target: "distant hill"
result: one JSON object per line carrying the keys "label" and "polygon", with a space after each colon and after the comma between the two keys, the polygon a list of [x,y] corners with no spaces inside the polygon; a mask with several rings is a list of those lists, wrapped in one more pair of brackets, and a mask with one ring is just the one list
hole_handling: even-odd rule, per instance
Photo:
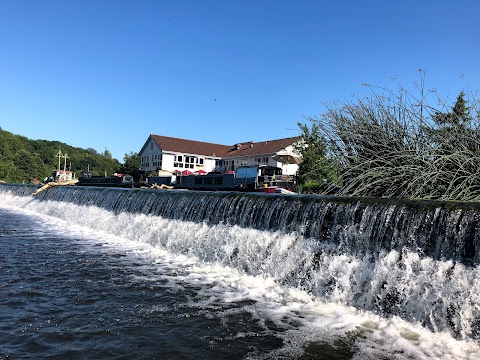
{"label": "distant hill", "polygon": [[[35,140],[31,140],[23,136],[13,134],[0,128],[0,179],[9,182],[31,182],[38,178],[41,182],[46,177],[52,174],[53,171],[58,168],[58,158],[54,156],[61,150],[62,154],[68,154],[67,165],[67,169],[78,173],[86,169],[88,166],[94,175],[112,174],[121,170],[122,166],[118,160],[113,158],[110,152],[106,150],[102,153],[98,153],[94,148],[85,149],[74,147],[58,141]],[[64,165],[64,161],[62,158],[61,165],[62,170]]]}

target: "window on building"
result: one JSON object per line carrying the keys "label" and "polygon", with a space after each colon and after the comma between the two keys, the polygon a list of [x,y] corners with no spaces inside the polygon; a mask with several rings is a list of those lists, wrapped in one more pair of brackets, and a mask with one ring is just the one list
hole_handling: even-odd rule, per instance
{"label": "window on building", "polygon": [[154,142],[150,143],[150,147],[152,151],[153,149],[153,143]]}

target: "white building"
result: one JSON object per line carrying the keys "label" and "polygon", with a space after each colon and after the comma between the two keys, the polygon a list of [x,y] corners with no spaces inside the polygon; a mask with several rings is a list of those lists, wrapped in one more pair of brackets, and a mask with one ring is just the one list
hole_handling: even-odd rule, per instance
{"label": "white building", "polygon": [[150,172],[161,170],[166,170],[172,172],[177,170],[181,171],[186,170],[193,172],[201,170],[208,172],[213,170],[219,164],[223,155],[230,147],[224,145],[214,144],[190,140],[161,136],[151,134],[147,140],[139,153],[141,160],[141,171]]}
{"label": "white building", "polygon": [[240,166],[251,165],[263,165],[281,168],[284,175],[294,175],[297,171],[300,158],[294,150],[293,146],[301,137],[295,137],[268,141],[239,143],[232,146],[216,144],[156,135],[151,134],[138,154],[141,158],[141,171],[148,173],[164,170],[172,172],[188,170],[193,173],[200,171],[210,172],[215,170],[220,171],[234,170]]}
{"label": "white building", "polygon": [[301,160],[300,156],[295,151],[293,146],[301,137],[292,137],[283,139],[254,142],[239,143],[230,148],[224,156],[222,162],[226,170],[234,170],[240,166],[250,166],[255,165],[276,167],[281,168],[284,175],[295,175],[298,169],[298,165]]}

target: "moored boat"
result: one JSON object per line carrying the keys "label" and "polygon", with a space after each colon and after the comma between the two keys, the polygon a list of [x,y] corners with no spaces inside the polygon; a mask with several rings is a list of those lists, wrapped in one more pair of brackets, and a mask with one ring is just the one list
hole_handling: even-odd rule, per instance
{"label": "moored boat", "polygon": [[115,173],[113,176],[95,176],[88,170],[79,175],[77,186],[88,186],[111,187],[134,187],[133,177],[129,175]]}
{"label": "moored boat", "polygon": [[222,173],[216,172],[206,173],[201,175],[197,174],[190,174],[178,173],[177,175],[171,174],[170,176],[152,177],[147,178],[147,182],[151,186],[154,184],[163,184],[178,189],[218,191],[232,191],[255,192],[293,194],[295,189],[295,176],[282,175],[282,170],[276,167],[255,165],[253,166],[240,166],[234,171],[229,171]]}
{"label": "moored boat", "polygon": [[[59,150],[56,156],[58,158],[58,168],[49,176],[44,180],[45,183],[46,184],[36,190],[33,195],[36,195],[42,192],[51,187],[58,186],[75,185],[78,181],[78,179],[75,179],[75,174],[71,171],[66,169],[66,160],[68,157],[67,153],[63,154],[59,148]],[[64,165],[63,169],[61,169],[61,159],[64,159]]]}

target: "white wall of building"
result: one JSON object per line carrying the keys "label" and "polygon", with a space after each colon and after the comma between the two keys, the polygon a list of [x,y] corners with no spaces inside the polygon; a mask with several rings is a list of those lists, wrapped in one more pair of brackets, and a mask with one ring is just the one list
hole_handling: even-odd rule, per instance
{"label": "white wall of building", "polygon": [[164,153],[163,152],[162,161],[162,170],[172,171],[174,170],[173,165],[174,167],[174,154]]}
{"label": "white wall of building", "polygon": [[[224,159],[224,165],[227,170],[235,170],[240,166],[246,166],[261,165],[268,166],[277,167],[282,169],[282,173],[286,175],[295,175],[298,170],[298,164],[284,164],[280,162],[276,161],[271,156],[259,155],[250,157],[232,158],[228,158]],[[232,169],[232,160],[234,165],[233,169]]]}
{"label": "white wall of building", "polygon": [[152,172],[157,170],[158,168],[172,172],[175,170],[188,170],[192,172],[202,170],[209,172],[213,170],[220,158],[207,157],[195,154],[188,154],[173,152],[162,152],[155,143],[151,140],[139,155],[141,156],[141,170],[147,172]]}
{"label": "white wall of building", "polygon": [[155,171],[158,167],[162,167],[163,155],[161,151],[154,141],[151,139],[145,146],[143,150],[139,155],[141,156],[141,170],[147,172]]}
{"label": "white wall of building", "polygon": [[[194,172],[200,170],[210,172],[214,169],[221,158],[206,157],[198,154],[187,154],[172,152],[162,152],[154,141],[151,138],[143,150],[139,155],[141,156],[141,170],[147,172],[153,172],[158,168],[172,172],[175,170],[188,170]],[[271,154],[263,154],[243,157],[227,158],[223,158],[224,167],[228,170],[234,170],[241,166],[263,165],[277,167],[282,169],[282,173],[286,175],[295,175],[298,170],[298,164],[284,164],[273,159]],[[295,154],[293,147],[289,146],[284,151]]]}

